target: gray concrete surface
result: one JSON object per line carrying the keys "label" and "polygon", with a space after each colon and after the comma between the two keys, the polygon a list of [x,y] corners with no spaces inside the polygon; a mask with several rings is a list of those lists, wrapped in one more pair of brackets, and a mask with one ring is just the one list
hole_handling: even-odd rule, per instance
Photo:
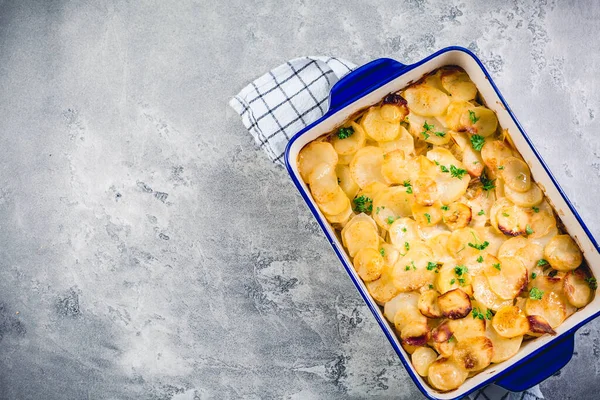
{"label": "gray concrete surface", "polygon": [[[325,0],[271,1],[56,1],[0,0],[0,399],[59,399],[360,398],[421,398],[347,278],[283,169],[274,167],[255,146],[227,102],[245,83],[287,59],[302,55],[336,55],[360,64],[383,55],[411,63],[444,46],[457,44],[471,48],[482,58],[537,146],[594,233],[600,238],[600,137],[600,78],[600,7],[597,2],[509,1],[384,1],[352,2]],[[547,399],[597,399],[600,368],[600,321],[591,323],[576,335],[576,354],[567,368],[541,385]]]}

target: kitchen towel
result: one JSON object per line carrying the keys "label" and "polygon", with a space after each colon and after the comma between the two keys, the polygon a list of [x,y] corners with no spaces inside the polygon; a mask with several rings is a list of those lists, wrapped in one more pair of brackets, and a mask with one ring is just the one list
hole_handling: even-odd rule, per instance
{"label": "kitchen towel", "polygon": [[[287,62],[277,67],[250,83],[229,101],[230,106],[239,113],[246,128],[253,137],[257,146],[265,151],[273,162],[282,166],[285,149],[290,138],[301,129],[320,118],[327,111],[329,91],[338,80],[349,72],[356,68],[354,64],[342,59],[333,57],[300,57]],[[495,385],[491,385],[468,396],[474,400],[538,400],[544,398],[538,386],[521,393],[509,392]]]}

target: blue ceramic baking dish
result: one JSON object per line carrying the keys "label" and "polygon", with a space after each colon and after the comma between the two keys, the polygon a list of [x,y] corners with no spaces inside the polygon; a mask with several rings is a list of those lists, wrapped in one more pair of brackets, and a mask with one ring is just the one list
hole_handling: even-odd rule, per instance
{"label": "blue ceramic baking dish", "polygon": [[549,202],[553,205],[568,232],[579,244],[585,259],[595,276],[600,276],[600,247],[544,162],[514,115],[482,63],[473,53],[463,47],[447,47],[412,65],[406,65],[391,59],[384,58],[375,60],[353,71],[341,79],[331,90],[328,112],[321,118],[294,136],[287,146],[285,157],[288,172],[325,234],[349,276],[415,383],[429,399],[458,399],[492,382],[511,391],[521,391],[531,387],[545,379],[567,364],[573,355],[575,331],[600,314],[600,296],[596,296],[591,303],[568,318],[557,330],[557,336],[543,336],[525,343],[514,357],[501,363],[492,365],[478,375],[470,378],[458,389],[442,393],[430,387],[426,381],[416,373],[410,361],[410,357],[401,346],[392,327],[384,317],[381,309],[371,297],[355,271],[343,247],[329,224],[314,202],[306,185],[301,179],[296,165],[299,151],[309,142],[341,125],[346,119],[360,110],[379,102],[386,94],[400,90],[430,72],[442,66],[455,65],[462,67],[477,86],[487,106],[496,112],[500,125],[508,130],[516,148],[530,167],[533,177],[543,189]]}

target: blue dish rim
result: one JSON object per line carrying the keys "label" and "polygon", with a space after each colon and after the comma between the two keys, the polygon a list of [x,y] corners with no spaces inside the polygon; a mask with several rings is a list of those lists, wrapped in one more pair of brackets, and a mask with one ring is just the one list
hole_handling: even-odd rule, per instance
{"label": "blue dish rim", "polygon": [[[363,290],[350,272],[350,268],[345,261],[333,238],[326,229],[326,222],[320,217],[318,212],[312,204],[308,195],[295,175],[290,164],[289,153],[294,142],[305,133],[329,118],[340,110],[357,101],[386,84],[436,57],[451,51],[459,51],[467,54],[477,63],[488,80],[502,104],[523,136],[526,142],[550,178],[555,187],[596,249],[600,252],[600,247],[575,208],[538,152],[483,64],[475,54],[466,48],[459,46],[448,46],[415,63],[408,65],[396,74],[385,78],[379,83],[372,87],[369,92],[364,93],[352,97],[339,106],[337,110],[332,113],[328,112],[320,118],[300,131],[291,138],[286,148],[285,155],[285,162],[286,168],[293,182],[320,226],[338,258],[344,267],[349,277],[373,315],[410,376],[423,395],[432,400],[441,400],[437,397],[433,397],[427,388],[423,387],[399,348],[394,341],[393,334],[389,330],[387,322],[383,321],[375,307],[371,304],[369,295]],[[506,375],[519,366],[531,360],[561,339],[573,334],[581,327],[600,315],[600,310],[517,362],[504,371],[495,375],[454,399],[462,398],[496,381]]]}

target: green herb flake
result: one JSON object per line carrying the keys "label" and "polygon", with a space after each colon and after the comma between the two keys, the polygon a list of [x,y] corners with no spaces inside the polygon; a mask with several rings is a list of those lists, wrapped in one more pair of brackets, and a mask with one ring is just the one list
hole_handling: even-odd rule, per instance
{"label": "green herb flake", "polygon": [[485,211],[483,209],[479,211],[477,215],[482,216],[480,215],[485,215]]}
{"label": "green herb flake", "polygon": [[500,170],[504,170],[505,167],[502,165],[497,168]]}
{"label": "green herb flake", "polygon": [[434,286],[431,284],[428,285],[428,286],[430,290],[434,289]]}
{"label": "green herb flake", "polygon": [[473,319],[477,319],[484,320],[484,316],[479,309],[480,308],[473,308],[472,313]]}
{"label": "green herb flake", "polygon": [[431,224],[431,215],[428,213],[424,213],[425,218],[426,217],[428,225],[429,224]]}
{"label": "green herb flake", "polygon": [[446,133],[444,132],[434,132],[435,135],[439,137],[445,137],[446,135]]}
{"label": "green herb flake", "polygon": [[395,220],[396,219],[392,216],[388,216],[386,220],[388,224],[391,224],[389,225],[393,224],[393,223]]}
{"label": "green herb flake", "polygon": [[438,166],[441,164],[436,160],[434,160],[435,165]]}
{"label": "green herb flake", "polygon": [[511,216],[507,213],[503,212],[502,214],[504,217],[508,217]]}
{"label": "green herb flake", "polygon": [[481,255],[476,259],[478,263],[482,263],[484,260],[482,256]]}
{"label": "green herb flake", "polygon": [[411,194],[413,193],[413,189],[411,184],[409,180],[405,180],[403,183],[403,186],[407,188],[406,192],[407,194]]}
{"label": "green herb flake", "polygon": [[480,118],[481,117],[476,117],[476,115],[474,111],[470,110],[468,110],[469,114],[469,118],[472,124],[475,124]]}
{"label": "green herb flake", "polygon": [[535,213],[539,213],[540,209],[536,206],[533,206],[532,208]]}
{"label": "green herb flake", "polygon": [[496,263],[491,265],[498,270],[501,270],[501,265],[500,263]]}
{"label": "green herb flake", "polygon": [[486,312],[486,319],[491,320],[493,316],[493,313],[491,309],[488,309]]}
{"label": "green herb flake", "polygon": [[351,127],[343,127],[339,129],[337,133],[337,137],[340,139],[345,139],[353,135],[354,133],[354,129]]}
{"label": "green herb flake", "polygon": [[598,287],[596,278],[592,277],[588,278],[585,279],[585,280],[588,284],[588,285],[592,290],[596,290],[597,288]]}
{"label": "green herb flake", "polygon": [[481,244],[474,244],[470,242],[468,243],[469,247],[471,247],[480,250],[484,250],[488,245],[489,247],[489,242],[487,241],[485,241]]}
{"label": "green herb flake", "polygon": [[468,171],[464,169],[460,169],[453,165],[451,165],[450,168],[450,172],[451,176],[460,179],[464,178],[463,177],[467,172]]}
{"label": "green herb flake", "polygon": [[428,262],[426,269],[429,271],[431,271],[438,268],[438,264],[433,262]]}
{"label": "green herb flake", "polygon": [[485,173],[486,172],[483,172],[480,177],[480,181],[482,184],[482,189],[486,191],[489,191],[495,188],[495,179],[489,179]]}
{"label": "green herb flake", "polygon": [[406,233],[407,232],[407,228],[403,227],[401,228],[402,232]]}
{"label": "green herb flake", "polygon": [[534,232],[532,228],[531,228],[529,224],[527,224],[526,227],[526,231],[527,235],[532,235]]}
{"label": "green herb flake", "polygon": [[535,272],[532,272],[531,275],[531,279],[533,279],[531,280],[536,279],[537,275]]}
{"label": "green herb flake", "polygon": [[409,271],[410,269],[410,265],[406,265],[405,267],[405,271]]}
{"label": "green herb flake", "polygon": [[369,213],[373,211],[372,199],[366,196],[362,195],[361,196],[354,198],[353,203],[354,201],[354,211],[358,212],[359,213]]}
{"label": "green herb flake", "polygon": [[549,264],[545,259],[541,259],[537,261],[536,265],[540,267],[547,265],[549,265]]}
{"label": "green herb flake", "polygon": [[450,285],[454,285],[456,281],[457,280],[453,278],[452,280],[451,278]]}
{"label": "green herb flake", "polygon": [[379,251],[379,252],[383,258],[385,255],[385,249],[381,248]]}
{"label": "green herb flake", "polygon": [[441,208],[442,210],[447,211],[449,210],[449,207],[447,205],[443,205]]}
{"label": "green herb flake", "polygon": [[540,300],[543,298],[544,292],[535,287],[534,287],[530,290],[529,295],[530,299],[536,300]]}
{"label": "green herb flake", "polygon": [[449,171],[447,167],[443,165],[440,165],[440,170],[445,173],[448,173]]}
{"label": "green herb flake", "polygon": [[407,252],[408,251],[410,250],[410,244],[408,242],[404,242],[404,246]]}
{"label": "green herb flake", "polygon": [[462,265],[457,265],[456,267],[455,265],[454,271],[457,276],[461,276],[464,274],[468,273],[468,269],[466,266]]}
{"label": "green herb flake", "polygon": [[475,134],[476,135],[472,135],[470,139],[471,143],[473,149],[477,151],[481,151],[482,148],[485,143],[485,139],[483,136]]}

